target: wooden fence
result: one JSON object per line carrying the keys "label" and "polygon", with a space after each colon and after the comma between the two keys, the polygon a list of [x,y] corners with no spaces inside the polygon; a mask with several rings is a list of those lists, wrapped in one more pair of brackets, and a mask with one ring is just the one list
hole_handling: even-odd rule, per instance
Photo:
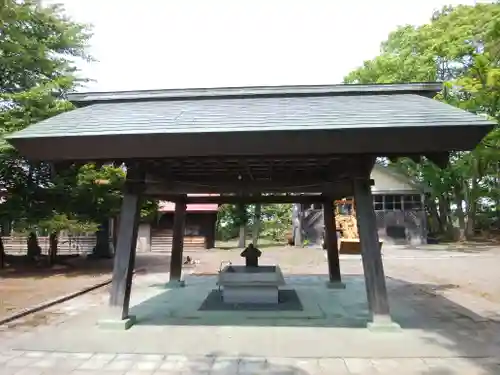
{"label": "wooden fence", "polygon": [[[58,242],[58,254],[86,254],[91,253],[96,243],[96,238],[95,234],[90,236],[60,236]],[[27,253],[27,237],[23,236],[15,237],[2,237],[5,253],[11,255],[21,255]],[[42,254],[48,254],[49,246],[49,237],[41,237],[38,237],[39,246],[41,247]]]}

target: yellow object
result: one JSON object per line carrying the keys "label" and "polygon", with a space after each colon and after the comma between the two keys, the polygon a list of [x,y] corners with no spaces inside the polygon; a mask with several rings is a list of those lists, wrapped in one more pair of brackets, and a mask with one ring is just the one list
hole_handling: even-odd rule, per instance
{"label": "yellow object", "polygon": [[335,213],[336,229],[340,234],[342,239],[359,239],[357,223],[354,200],[352,199],[345,199],[341,200],[335,201]]}
{"label": "yellow object", "polygon": [[354,200],[352,199],[343,199],[341,200],[335,201],[335,215],[336,229],[340,236],[338,243],[339,254],[361,254],[361,248],[358,231]]}

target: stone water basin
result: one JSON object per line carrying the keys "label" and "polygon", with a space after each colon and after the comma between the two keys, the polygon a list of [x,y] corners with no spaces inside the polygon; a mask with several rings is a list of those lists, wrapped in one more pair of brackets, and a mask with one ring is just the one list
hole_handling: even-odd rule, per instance
{"label": "stone water basin", "polygon": [[279,287],[285,285],[285,281],[283,275],[279,266],[266,266],[252,267],[228,265],[222,269],[219,275],[218,284],[221,288],[223,302],[228,303],[248,304],[255,303],[261,304],[264,303],[278,304],[278,299]]}

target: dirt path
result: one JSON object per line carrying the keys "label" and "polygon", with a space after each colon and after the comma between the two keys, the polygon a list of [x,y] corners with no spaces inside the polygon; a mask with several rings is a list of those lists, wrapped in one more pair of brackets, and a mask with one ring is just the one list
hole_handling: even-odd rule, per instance
{"label": "dirt path", "polygon": [[111,263],[109,260],[99,261],[89,261],[84,259],[76,258],[67,262],[67,265],[57,265],[52,268],[36,268],[32,266],[18,266],[14,269],[3,270],[0,274],[1,279],[0,284],[0,318],[8,316],[22,310],[56,298],[65,295],[78,291],[104,281],[110,277],[111,271]]}

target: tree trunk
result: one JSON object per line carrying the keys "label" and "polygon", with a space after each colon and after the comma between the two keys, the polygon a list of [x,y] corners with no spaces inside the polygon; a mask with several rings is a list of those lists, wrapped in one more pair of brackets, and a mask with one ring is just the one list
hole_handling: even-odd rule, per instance
{"label": "tree trunk", "polygon": [[258,242],[260,229],[261,211],[261,205],[262,204],[259,203],[255,204],[254,218],[254,221],[252,231],[252,241],[255,246],[257,246]]}
{"label": "tree trunk", "polygon": [[302,204],[298,204],[298,207],[296,221],[296,226],[294,232],[294,246],[298,246],[302,247],[304,244],[304,233],[303,229],[304,219],[304,205]]}
{"label": "tree trunk", "polygon": [[437,205],[434,199],[426,199],[426,203],[425,203],[428,209],[428,213],[430,218],[429,223],[428,231],[433,233],[442,232],[444,228],[442,225],[439,215],[437,207]]}
{"label": "tree trunk", "polygon": [[56,262],[58,247],[58,233],[56,232],[51,232],[49,238],[49,265],[51,266],[55,264]]}
{"label": "tree trunk", "polygon": [[466,238],[469,239],[473,237],[474,235],[475,230],[476,212],[477,207],[477,203],[475,200],[469,203],[470,207],[470,211],[469,209],[467,216],[466,231]]}
{"label": "tree trunk", "polygon": [[245,248],[246,246],[246,224],[241,224],[239,230],[239,234],[238,247],[241,248]]}
{"label": "tree trunk", "polygon": [[453,227],[450,218],[450,212],[449,203],[447,197],[442,196],[438,198],[439,214],[440,220],[441,232],[449,236],[452,236],[453,232]]}
{"label": "tree trunk", "polygon": [[476,178],[473,178],[472,181],[468,196],[469,200],[467,206],[467,214],[466,231],[465,235],[468,240],[474,236],[475,224],[476,214],[477,208],[476,191],[478,188],[478,182]]}
{"label": "tree trunk", "polygon": [[27,256],[30,260],[34,260],[36,257],[41,255],[41,247],[39,246],[37,234],[35,232],[31,232],[28,237],[27,242]]}
{"label": "tree trunk", "polygon": [[5,266],[5,260],[6,256],[4,246],[2,237],[0,235],[0,269],[3,269]]}
{"label": "tree trunk", "polygon": [[109,221],[106,217],[101,223],[96,234],[96,244],[93,253],[93,257],[98,258],[105,258],[107,259],[112,257],[110,250],[109,241]]}
{"label": "tree trunk", "polygon": [[241,248],[245,248],[246,246],[246,233],[247,235],[246,227],[247,223],[246,208],[244,204],[240,204],[237,206],[237,210],[239,225],[239,234],[238,247]]}
{"label": "tree trunk", "polygon": [[457,207],[456,210],[456,214],[458,219],[459,229],[458,241],[465,241],[466,239],[466,228],[465,215],[464,213],[462,203],[463,205],[463,200],[461,196],[459,194],[455,194],[455,203]]}

